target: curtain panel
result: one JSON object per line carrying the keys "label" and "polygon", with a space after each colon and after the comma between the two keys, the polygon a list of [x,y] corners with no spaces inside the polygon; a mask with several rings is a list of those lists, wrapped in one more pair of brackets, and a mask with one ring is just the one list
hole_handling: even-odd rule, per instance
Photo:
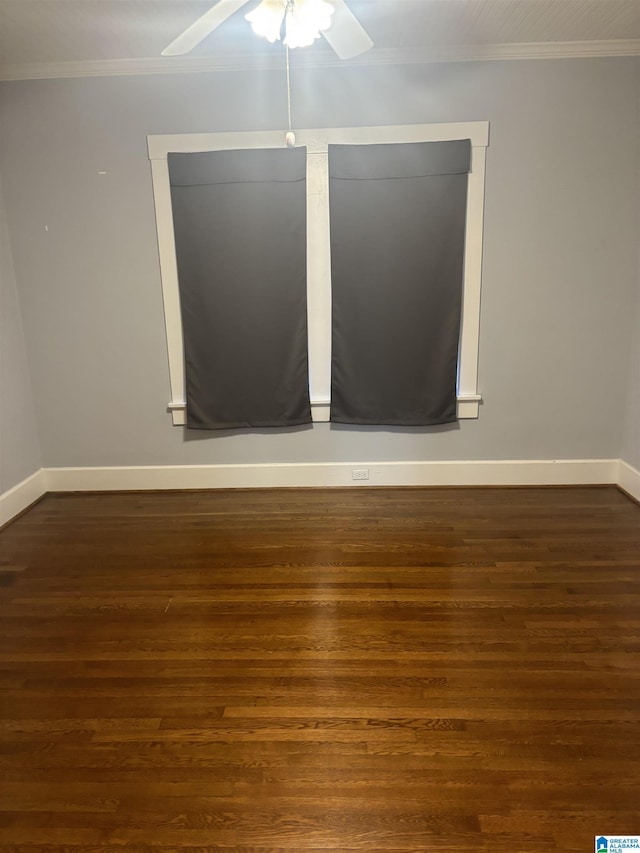
{"label": "curtain panel", "polygon": [[307,352],[306,259],[306,150],[271,149],[168,154],[185,356],[187,427],[195,429],[286,427],[311,423]]}
{"label": "curtain panel", "polygon": [[332,145],[329,149],[331,255],[332,275],[332,382],[331,421],[340,423],[415,426],[450,423],[457,420],[456,388],[462,293],[468,174],[472,147],[469,140],[443,142],[379,145]]}

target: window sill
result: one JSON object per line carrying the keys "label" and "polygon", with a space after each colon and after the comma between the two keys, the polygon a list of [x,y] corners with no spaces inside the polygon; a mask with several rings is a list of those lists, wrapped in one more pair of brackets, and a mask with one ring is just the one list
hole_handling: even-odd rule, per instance
{"label": "window sill", "polygon": [[[479,412],[479,405],[483,398],[479,395],[459,395],[457,399],[457,409],[458,419],[477,419]],[[321,400],[311,402],[312,418],[314,423],[324,423],[330,421],[330,401]],[[172,416],[172,421],[174,426],[186,426],[186,402],[170,402],[167,407]]]}

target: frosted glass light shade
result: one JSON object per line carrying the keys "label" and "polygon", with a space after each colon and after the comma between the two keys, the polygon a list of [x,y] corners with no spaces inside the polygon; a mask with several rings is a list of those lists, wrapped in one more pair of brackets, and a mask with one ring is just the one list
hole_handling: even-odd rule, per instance
{"label": "frosted glass light shade", "polygon": [[286,18],[286,27],[285,44],[291,48],[310,46],[320,35],[321,31],[328,29],[331,25],[331,17],[334,10],[332,6],[324,0],[296,0],[289,9]]}
{"label": "frosted glass light shade", "polygon": [[287,8],[286,0],[262,0],[259,6],[252,12],[248,13],[245,17],[251,24],[253,30],[257,35],[265,38],[272,43],[280,39],[280,32]]}

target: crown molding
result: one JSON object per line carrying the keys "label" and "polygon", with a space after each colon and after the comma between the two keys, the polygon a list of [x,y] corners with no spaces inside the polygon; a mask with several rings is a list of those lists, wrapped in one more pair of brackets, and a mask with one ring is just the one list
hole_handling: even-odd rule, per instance
{"label": "crown molding", "polygon": [[[294,59],[297,67],[361,67],[418,64],[446,62],[595,58],[640,56],[640,39],[566,42],[507,43],[501,44],[436,46],[414,49],[376,48],[352,60],[342,62],[330,51],[299,52]],[[0,65],[0,81],[65,78],[170,74],[280,69],[282,65],[281,54],[237,54],[203,58],[177,57],[74,61],[47,63],[21,63]]]}
{"label": "crown molding", "polygon": [[[382,55],[372,64],[412,64],[442,62],[484,61],[590,58],[640,56],[640,38],[628,40],[604,40],[557,42],[534,42],[475,45],[457,45],[434,47],[427,52],[423,50],[406,51],[393,49],[386,51],[382,49],[377,52]],[[367,64],[365,55],[362,63]]]}

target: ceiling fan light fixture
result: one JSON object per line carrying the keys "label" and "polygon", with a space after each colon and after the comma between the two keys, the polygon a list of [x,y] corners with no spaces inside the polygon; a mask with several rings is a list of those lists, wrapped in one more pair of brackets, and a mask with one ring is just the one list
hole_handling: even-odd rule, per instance
{"label": "ceiling fan light fixture", "polygon": [[284,43],[290,48],[310,46],[326,30],[331,26],[331,17],[335,8],[326,0],[263,0],[255,9],[244,17],[250,22],[254,32],[272,43],[280,39],[283,21],[285,22],[285,34]]}
{"label": "ceiling fan light fixture", "polygon": [[287,4],[286,0],[262,0],[255,10],[245,15],[246,20],[250,22],[253,30],[256,35],[266,38],[271,44],[280,39],[280,34],[284,18],[287,11]]}

